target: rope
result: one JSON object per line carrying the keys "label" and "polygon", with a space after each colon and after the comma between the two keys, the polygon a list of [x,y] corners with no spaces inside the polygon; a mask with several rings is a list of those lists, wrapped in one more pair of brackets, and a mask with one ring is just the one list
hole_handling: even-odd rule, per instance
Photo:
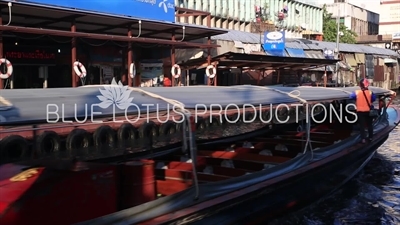
{"label": "rope", "polygon": [[[8,109],[8,108],[13,106],[13,104],[7,100],[0,96],[0,103],[4,105],[5,105],[6,108]],[[0,106],[1,109],[3,107],[1,106]]]}
{"label": "rope", "polygon": [[306,104],[307,104],[307,100],[304,99],[298,96],[300,96],[300,91],[298,90],[294,90],[290,92],[287,92],[272,88],[263,86],[256,86],[256,87],[264,89],[270,90],[283,94],[287,95],[292,98],[299,100],[301,103]]}
{"label": "rope", "polygon": [[[185,114],[189,116],[191,115],[190,111],[186,109],[185,110],[185,106],[183,103],[173,99],[166,98],[157,94],[138,88],[130,87],[128,87],[128,89],[133,91],[141,93],[157,99],[159,99],[170,104],[175,106],[179,110],[183,112]],[[106,85],[88,85],[86,86],[82,86],[78,88],[100,87],[104,87]],[[111,84],[107,84],[112,86],[114,86]],[[120,87],[117,85],[116,85],[116,86]]]}
{"label": "rope", "polygon": [[[328,89],[332,90],[335,90],[343,92],[349,94],[353,93],[352,92],[344,90],[337,88],[333,88],[329,87]],[[312,87],[304,86],[300,86],[298,87],[303,88],[316,89],[314,88],[323,89],[327,89],[326,87]]]}
{"label": "rope", "polygon": [[159,99],[168,103],[175,106],[176,107],[184,113],[190,116],[191,112],[185,109],[185,105],[183,103],[173,99],[166,98],[157,94],[137,88],[129,87],[130,90],[144,94],[154,98]]}
{"label": "rope", "polygon": [[[272,90],[279,93],[287,95],[290,97],[298,100],[305,105],[307,106],[305,107],[310,107],[310,105],[308,105],[306,100],[298,96],[301,94],[299,90],[294,90],[290,92],[287,92],[272,88],[261,86],[256,86],[263,89]],[[308,146],[311,152],[311,161],[313,158],[313,154],[311,142],[311,136],[310,132],[311,128],[311,115],[309,115],[308,121],[306,125],[306,142],[303,153],[304,154],[307,152]]]}
{"label": "rope", "polygon": [[[145,94],[151,97],[162,100],[168,103],[169,104],[176,106],[179,110],[183,112],[186,117],[186,121],[188,121],[188,124],[187,124],[189,132],[193,131],[192,127],[193,125],[191,121],[191,113],[189,110],[185,109],[185,105],[183,103],[173,99],[163,97],[163,96],[137,88],[129,87],[130,90]],[[191,133],[189,138],[190,146],[190,150],[192,162],[192,166],[193,180],[195,188],[195,194],[194,198],[198,200],[199,192],[199,184],[197,175],[197,171],[196,164],[197,164],[196,153],[197,149],[196,148],[194,133]],[[186,126],[183,126],[183,135],[186,136]],[[187,139],[185,136],[184,138],[183,138],[184,143]],[[186,143],[183,145],[185,146],[187,144]],[[183,123],[185,122],[184,120]]]}

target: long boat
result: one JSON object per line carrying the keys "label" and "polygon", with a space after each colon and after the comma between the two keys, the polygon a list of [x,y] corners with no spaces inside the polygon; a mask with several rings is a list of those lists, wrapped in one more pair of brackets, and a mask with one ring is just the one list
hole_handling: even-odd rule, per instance
{"label": "long boat", "polygon": [[[371,142],[362,144],[359,134],[352,123],[326,119],[322,121],[303,120],[284,124],[265,124],[261,128],[253,127],[249,132],[204,140],[197,140],[196,125],[193,115],[188,111],[190,121],[185,120],[183,135],[180,142],[143,151],[86,160],[68,159],[32,159],[0,165],[0,224],[78,224],[82,225],[99,224],[228,224],[236,223],[257,224],[285,213],[302,207],[319,198],[332,192],[349,180],[370,160],[377,148],[385,142],[389,134],[400,123],[400,110],[395,107],[389,107],[394,92],[377,88],[371,88],[379,97],[380,116],[374,121],[374,137]],[[314,101],[347,104],[348,93],[356,88],[344,88],[332,89],[313,87],[283,88],[267,88],[247,86],[220,88],[209,88],[208,93],[227,92],[226,101],[220,99],[219,104],[256,104],[255,98],[265,106],[269,103],[306,104]],[[176,102],[170,100],[174,92],[155,88],[152,92],[164,97],[171,104],[188,99],[184,108],[191,108],[189,103],[210,105],[218,103],[217,98],[208,98],[204,101],[188,94],[179,98],[175,92]],[[255,95],[259,90],[263,90],[264,94]],[[240,92],[243,88],[248,92]]]}
{"label": "long boat", "polygon": [[[305,115],[297,115],[296,111],[303,112],[303,106],[295,104],[307,102],[312,108],[312,113],[316,115],[322,112],[323,106],[340,106],[354,88],[340,89],[311,88],[266,87],[245,85],[225,87],[194,86],[190,87],[150,88],[129,88],[113,81],[113,85],[84,86],[79,88],[27,89],[2,90],[0,96],[0,164],[29,159],[50,158],[76,158],[80,160],[86,160],[116,156],[123,154],[158,148],[180,142],[182,136],[183,120],[182,108],[196,116],[197,140],[206,140],[237,135],[259,129],[266,125],[300,122]],[[371,88],[378,95],[389,95],[390,91],[379,88]]]}

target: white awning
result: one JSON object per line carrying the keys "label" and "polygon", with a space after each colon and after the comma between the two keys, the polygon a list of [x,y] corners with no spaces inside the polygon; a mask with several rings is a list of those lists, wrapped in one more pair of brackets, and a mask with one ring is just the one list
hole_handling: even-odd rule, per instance
{"label": "white awning", "polygon": [[397,64],[398,63],[397,60],[390,58],[385,58],[384,61],[385,64]]}
{"label": "white awning", "polygon": [[178,64],[192,59],[196,59],[204,57],[204,51],[197,49],[178,49],[176,50],[175,51],[175,62]]}

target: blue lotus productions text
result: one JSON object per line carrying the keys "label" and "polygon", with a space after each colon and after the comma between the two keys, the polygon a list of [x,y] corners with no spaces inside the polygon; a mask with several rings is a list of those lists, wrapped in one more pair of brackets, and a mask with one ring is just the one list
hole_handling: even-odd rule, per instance
{"label": "blue lotus productions text", "polygon": [[[274,119],[274,123],[300,122],[305,119],[307,123],[311,119],[314,123],[331,122],[336,121],[340,123],[346,122],[354,124],[357,120],[357,114],[350,109],[355,109],[355,104],[348,104],[343,108],[341,104],[338,109],[331,105],[327,106],[323,104],[316,104],[312,106],[306,106],[302,104],[280,104],[276,106],[270,105],[267,117],[265,111],[266,105],[261,105],[255,106],[251,104],[246,104],[239,106],[235,104],[229,104],[225,106],[217,104],[212,104],[207,107],[205,104],[196,104],[191,116],[195,117],[196,124],[201,117],[213,122],[217,119],[221,123],[236,123],[239,121],[246,123],[251,123],[256,121],[260,121],[264,123],[271,123]],[[157,104],[141,104],[139,105],[131,103],[126,109],[120,109],[118,113],[115,105],[112,105],[112,114],[101,112],[102,108],[97,104],[90,104],[67,106],[63,104],[48,104],[46,108],[46,117],[47,123],[102,123],[103,121],[98,118],[112,117],[112,122],[122,123],[123,122],[135,123],[140,120],[153,121],[157,121],[162,124],[170,120],[176,123],[181,123],[184,119],[184,114],[175,106],[166,105],[160,106]],[[286,109],[286,112],[291,112],[280,115],[281,109]],[[236,114],[238,116],[228,116]],[[73,113],[71,111],[73,106]],[[251,116],[249,117],[249,111]]]}
{"label": "blue lotus productions text", "polygon": [[[265,109],[266,105],[255,106],[251,104],[245,104],[241,106],[234,104],[229,104],[225,106],[217,104],[212,104],[207,107],[205,104],[197,104],[195,108],[196,121],[198,117],[208,118],[210,122],[215,121],[215,117],[220,122],[226,121],[228,123],[236,123],[239,121],[246,123],[251,123],[256,121],[260,121],[264,123],[271,123],[274,119],[274,123],[278,122],[282,124],[287,123],[290,121],[297,123],[304,120],[307,122],[311,121],[317,123],[322,123],[327,122],[332,123],[336,121],[340,123],[346,122],[349,123],[353,123],[357,122],[357,114],[351,110],[357,107],[353,104],[347,104],[344,108],[341,104],[338,109],[331,105],[327,106],[323,104],[319,103],[314,105],[292,104],[280,104],[274,107],[273,104],[269,105],[268,114],[266,119],[264,115],[266,114]],[[292,112],[282,115],[279,113],[281,109],[286,109],[286,112]],[[248,117],[249,113],[253,116]],[[235,116],[227,116],[229,115],[237,115]],[[293,117],[295,117],[295,121],[293,121]],[[305,113],[303,109],[303,108],[305,108]]]}

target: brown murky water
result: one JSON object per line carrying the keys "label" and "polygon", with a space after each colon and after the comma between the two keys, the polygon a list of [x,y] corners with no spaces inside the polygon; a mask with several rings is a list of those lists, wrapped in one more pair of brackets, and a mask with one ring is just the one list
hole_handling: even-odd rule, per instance
{"label": "brown murky water", "polygon": [[[375,156],[364,169],[360,174],[332,196],[300,212],[294,213],[271,223],[273,224],[294,224],[317,225],[376,225],[380,224],[385,225],[400,225],[400,127],[397,127],[390,135],[388,140],[379,148]],[[395,104],[400,105],[400,99],[396,99]]]}

